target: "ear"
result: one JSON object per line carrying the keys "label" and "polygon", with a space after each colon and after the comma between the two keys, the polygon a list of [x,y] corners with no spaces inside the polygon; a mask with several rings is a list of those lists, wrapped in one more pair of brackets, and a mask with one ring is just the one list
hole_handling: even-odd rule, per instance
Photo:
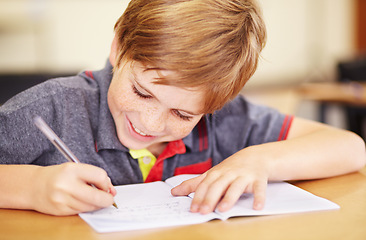
{"label": "ear", "polygon": [[112,42],[111,49],[109,57],[109,60],[112,66],[114,67],[116,63],[117,59],[116,59],[118,54],[117,53],[118,48],[117,39],[116,35],[115,35]]}

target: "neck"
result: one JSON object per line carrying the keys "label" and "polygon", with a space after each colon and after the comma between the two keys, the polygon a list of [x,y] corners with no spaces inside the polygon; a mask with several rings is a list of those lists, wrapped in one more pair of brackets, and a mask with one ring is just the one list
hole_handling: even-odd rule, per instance
{"label": "neck", "polygon": [[162,143],[157,143],[152,145],[147,148],[157,159],[158,157],[164,150],[168,143],[166,142],[160,142]]}

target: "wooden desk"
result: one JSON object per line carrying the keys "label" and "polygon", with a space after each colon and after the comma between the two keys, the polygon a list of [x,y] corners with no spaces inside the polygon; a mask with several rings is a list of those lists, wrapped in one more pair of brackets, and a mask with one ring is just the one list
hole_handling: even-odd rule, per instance
{"label": "wooden desk", "polygon": [[363,123],[366,116],[366,82],[358,82],[338,83],[334,82],[332,83],[318,83],[304,84],[298,88],[298,93],[303,99],[316,101],[320,103],[319,108],[319,121],[327,123],[326,115],[327,107],[335,104],[342,107],[345,114],[346,128],[356,133],[366,139],[365,128]]}
{"label": "wooden desk", "polygon": [[310,83],[302,85],[298,88],[298,92],[300,96],[306,99],[311,100],[328,103],[337,103],[355,106],[366,106],[366,84],[363,82],[356,82],[342,83],[331,82],[327,83]]}
{"label": "wooden desk", "polygon": [[332,178],[320,180],[295,182],[296,185],[317,195],[328,199],[340,205],[340,210],[271,216],[233,218],[226,221],[217,220],[197,225],[184,226],[137,231],[122,232],[103,234],[98,234],[77,216],[65,217],[54,217],[31,211],[11,210],[0,210],[0,239],[54,240],[60,239],[65,240],[121,239],[133,240],[146,239],[152,240],[207,239],[229,240],[248,239],[289,239],[293,240],[310,239],[366,239],[366,168],[359,172]]}

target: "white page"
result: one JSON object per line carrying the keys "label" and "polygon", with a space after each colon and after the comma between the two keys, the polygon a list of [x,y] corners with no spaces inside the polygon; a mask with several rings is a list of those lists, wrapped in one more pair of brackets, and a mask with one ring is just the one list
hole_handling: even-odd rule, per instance
{"label": "white page", "polygon": [[253,209],[253,202],[254,198],[252,194],[243,194],[234,207],[230,210],[222,213],[223,212],[215,211],[222,216],[222,219],[226,219],[233,216],[249,216],[270,215],[292,213],[339,209],[338,205],[326,199],[314,195],[304,190],[286,182],[273,182],[268,184],[266,195],[266,200],[264,208],[258,211]]}
{"label": "white page", "polygon": [[111,207],[88,213],[82,213],[78,215],[98,232],[107,232],[142,229],[148,228],[163,227],[179,225],[193,224],[205,222],[216,217],[215,213],[206,215],[202,215],[198,213],[191,213],[189,210],[192,199],[188,197],[173,197],[170,192],[171,188],[169,185],[163,182],[152,182],[154,183],[139,184],[120,186],[116,186],[117,194],[114,200],[118,206],[118,209]]}
{"label": "white page", "polygon": [[119,208],[110,207],[89,213],[82,213],[78,215],[82,218],[98,232],[108,232],[172,226],[202,223],[216,218],[225,219],[232,216],[250,216],[280,214],[323,210],[338,209],[339,206],[325,199],[316,196],[288,183],[282,182],[268,184],[266,203],[263,210],[257,211],[252,209],[253,197],[251,194],[243,194],[241,198],[232,209],[224,213],[202,215],[198,213],[191,213],[189,210],[192,199],[188,197],[173,197],[170,192],[172,186],[178,185],[183,181],[198,175],[180,175],[167,180],[169,184],[162,182],[158,182],[120,186],[116,187],[117,193],[115,201]]}

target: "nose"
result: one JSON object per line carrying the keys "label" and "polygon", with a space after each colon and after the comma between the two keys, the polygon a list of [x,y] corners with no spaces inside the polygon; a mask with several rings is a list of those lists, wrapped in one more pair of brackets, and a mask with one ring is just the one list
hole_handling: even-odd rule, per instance
{"label": "nose", "polygon": [[165,130],[166,122],[167,115],[163,110],[155,108],[150,108],[145,111],[145,112],[141,114],[141,121],[147,131],[149,131],[149,134],[159,133],[164,131]]}

